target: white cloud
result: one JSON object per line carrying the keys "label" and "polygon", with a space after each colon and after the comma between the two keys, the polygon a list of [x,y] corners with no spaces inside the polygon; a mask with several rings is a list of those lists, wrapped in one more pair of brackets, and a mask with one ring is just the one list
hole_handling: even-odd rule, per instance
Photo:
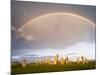
{"label": "white cloud", "polygon": [[32,41],[36,39],[33,35],[29,34],[24,34],[26,33],[22,30],[20,30],[20,31],[13,26],[11,26],[11,31],[12,29],[15,33],[17,39],[23,39],[27,41]]}

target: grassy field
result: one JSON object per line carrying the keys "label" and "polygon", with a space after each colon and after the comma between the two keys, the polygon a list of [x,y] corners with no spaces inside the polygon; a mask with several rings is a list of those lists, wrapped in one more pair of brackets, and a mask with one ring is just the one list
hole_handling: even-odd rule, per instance
{"label": "grassy field", "polygon": [[50,72],[54,72],[63,71],[67,71],[80,70],[84,70],[95,69],[96,66],[95,61],[90,61],[89,63],[85,64],[80,64],[69,62],[71,63],[65,64],[55,64],[57,65],[53,64],[38,64],[40,65],[33,64],[29,64],[24,68],[19,64],[12,64],[11,68],[12,70],[11,74],[13,75],[18,74],[22,74],[33,73],[37,73]]}

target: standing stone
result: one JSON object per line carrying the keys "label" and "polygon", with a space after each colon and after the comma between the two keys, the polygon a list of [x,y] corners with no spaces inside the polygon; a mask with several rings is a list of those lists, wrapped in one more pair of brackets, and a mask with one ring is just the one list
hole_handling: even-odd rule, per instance
{"label": "standing stone", "polygon": [[21,61],[22,67],[26,67],[27,65],[27,61],[24,59],[22,59],[22,63]]}
{"label": "standing stone", "polygon": [[57,54],[54,58],[54,64],[58,64],[59,55]]}
{"label": "standing stone", "polygon": [[63,64],[65,63],[65,62],[64,58],[62,57],[60,61],[62,65]]}
{"label": "standing stone", "polygon": [[50,58],[47,59],[47,64],[50,64]]}
{"label": "standing stone", "polygon": [[88,63],[88,60],[85,56],[85,63]]}
{"label": "standing stone", "polygon": [[65,59],[65,64],[68,64],[69,59],[68,61],[68,55]]}
{"label": "standing stone", "polygon": [[81,63],[80,62],[79,58],[77,58],[77,64]]}

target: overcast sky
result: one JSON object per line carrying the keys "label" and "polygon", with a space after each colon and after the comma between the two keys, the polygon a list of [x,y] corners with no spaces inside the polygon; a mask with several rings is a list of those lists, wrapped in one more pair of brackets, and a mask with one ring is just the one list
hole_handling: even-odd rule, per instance
{"label": "overcast sky", "polygon": [[[93,58],[95,58],[95,30],[96,14],[96,10],[95,6],[85,6],[65,4],[44,3],[34,2],[13,1],[12,1],[11,8],[11,30],[12,34],[11,35],[12,39],[11,40],[11,44],[12,56],[17,56],[30,54],[44,56],[59,54],[64,55],[68,55],[72,54],[75,56],[80,55],[84,55]],[[53,13],[59,13],[42,18],[38,19],[40,20],[32,21],[32,20],[44,15],[48,14],[52,14]],[[77,15],[85,18],[85,19],[70,15],[66,14],[66,15],[60,13],[69,13]],[[27,26],[22,29],[21,29],[24,25],[28,23],[30,21],[31,21]]]}

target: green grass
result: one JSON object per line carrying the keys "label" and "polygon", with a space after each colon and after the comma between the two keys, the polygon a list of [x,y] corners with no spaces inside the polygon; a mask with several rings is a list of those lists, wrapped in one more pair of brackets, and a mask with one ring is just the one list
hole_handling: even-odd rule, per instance
{"label": "green grass", "polygon": [[64,65],[60,64],[55,64],[57,65],[51,64],[38,64],[40,65],[33,64],[29,64],[24,68],[20,66],[22,65],[18,64],[14,64],[11,66],[12,72],[10,73],[14,75],[15,74],[22,74],[33,73],[37,73],[48,72],[52,72],[65,71],[69,71],[80,70],[84,70],[95,69],[96,68],[95,61],[90,61],[89,63],[85,64],[81,64],[73,63],[71,62],[67,64],[62,64]]}

